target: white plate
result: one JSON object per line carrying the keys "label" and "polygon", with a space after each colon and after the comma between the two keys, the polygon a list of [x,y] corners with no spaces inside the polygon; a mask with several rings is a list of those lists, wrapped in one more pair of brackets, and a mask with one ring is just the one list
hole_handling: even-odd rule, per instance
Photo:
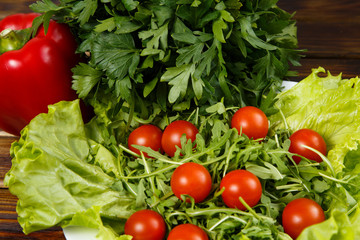
{"label": "white plate", "polygon": [[97,240],[96,236],[98,232],[98,230],[84,227],[76,226],[69,226],[64,228],[63,227],[63,232],[66,239],[69,240]]}
{"label": "white plate", "polygon": [[283,91],[284,90],[287,90],[291,88],[297,84],[299,82],[289,81],[283,81],[282,87],[283,85],[284,87]]}
{"label": "white plate", "polygon": [[[65,236],[67,240],[96,240],[96,236],[98,231],[95,229],[88,228],[77,226],[70,226],[63,229],[64,235]],[[290,88],[294,86],[297,82],[289,81],[283,81],[284,90],[290,89]]]}

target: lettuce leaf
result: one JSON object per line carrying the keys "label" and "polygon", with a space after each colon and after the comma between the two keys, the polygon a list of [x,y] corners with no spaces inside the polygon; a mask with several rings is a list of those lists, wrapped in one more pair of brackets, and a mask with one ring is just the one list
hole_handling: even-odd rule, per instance
{"label": "lettuce leaf", "polygon": [[[83,122],[78,100],[72,102],[63,102],[50,106],[47,114],[41,114],[34,118],[23,130],[20,139],[12,144],[10,152],[12,159],[12,167],[5,177],[4,182],[9,188],[10,192],[19,198],[17,206],[18,220],[26,234],[31,232],[48,228],[53,226],[68,224],[75,215],[96,206],[100,208],[102,219],[117,219],[116,223],[122,227],[125,220],[134,210],[135,197],[124,190],[121,184],[115,177],[117,171],[115,162],[118,160],[105,148],[87,138],[85,132],[85,126]],[[76,222],[81,225],[81,220]]]}
{"label": "lettuce leaf", "polygon": [[271,125],[271,131],[274,132],[278,129],[288,128],[292,132],[302,128],[309,128],[315,130],[323,136],[327,144],[327,157],[335,169],[337,178],[343,180],[335,184],[325,193],[330,201],[327,211],[329,215],[326,221],[306,228],[297,239],[301,240],[316,239],[321,240],[360,239],[360,209],[359,205],[360,199],[360,148],[358,148],[360,140],[360,111],[359,107],[360,103],[360,81],[358,77],[349,79],[342,79],[341,74],[337,76],[333,76],[330,72],[326,72],[324,68],[320,67],[313,70],[309,76],[290,89],[282,92],[277,97],[276,106],[280,111],[269,118]]}
{"label": "lettuce leaf", "polygon": [[277,107],[280,111],[269,118],[272,131],[278,129],[289,128],[292,132],[302,128],[309,128],[314,130],[323,136],[327,144],[328,158],[331,162],[336,172],[340,172],[344,167],[344,158],[349,151],[357,149],[360,139],[360,82],[359,78],[342,79],[341,74],[333,77],[329,71],[326,76],[320,76],[321,73],[325,73],[325,69],[321,67],[317,69],[313,69],[312,73],[306,78],[298,83],[292,88],[286,91],[282,92],[278,95]]}
{"label": "lettuce leaf", "polygon": [[[100,214],[101,207],[95,206],[85,211],[81,211],[76,213],[72,218],[72,220],[67,223],[62,225],[63,228],[74,228],[75,226],[76,231],[87,231],[91,236],[95,236],[95,232],[97,231],[96,238],[106,240],[130,240],[133,238],[128,235],[124,235],[118,236],[116,232],[114,232],[113,228],[104,224],[103,219],[101,219],[101,212]],[[75,230],[69,230],[72,231],[72,236],[75,236],[74,231]],[[84,236],[84,232],[80,232],[80,236]],[[84,228],[79,228],[78,226],[86,227]],[[96,231],[90,231],[96,228]]]}
{"label": "lettuce leaf", "polygon": [[322,240],[333,240],[356,239],[360,239],[360,209],[358,206],[354,213],[349,216],[346,212],[337,210],[333,211],[330,218],[323,222],[309,227],[304,230],[296,240],[307,240],[311,239]]}

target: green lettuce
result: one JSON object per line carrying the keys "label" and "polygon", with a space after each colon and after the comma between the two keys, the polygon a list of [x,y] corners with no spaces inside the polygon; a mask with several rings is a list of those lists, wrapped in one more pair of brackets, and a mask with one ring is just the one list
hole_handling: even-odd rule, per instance
{"label": "green lettuce", "polygon": [[80,211],[75,214],[70,221],[65,224],[61,226],[65,228],[68,227],[75,227],[79,226],[86,227],[86,228],[77,228],[83,231],[89,231],[87,228],[94,229],[96,229],[98,232],[96,236],[98,240],[99,239],[110,240],[110,239],[117,240],[130,240],[133,238],[132,237],[128,235],[124,235],[118,236],[118,235],[113,229],[113,228],[106,225],[101,217],[101,208],[97,206],[95,206],[85,211]]}
{"label": "green lettuce", "polygon": [[358,206],[354,213],[349,215],[347,212],[336,210],[333,211],[330,218],[323,222],[309,227],[305,229],[297,239],[298,240],[309,240],[313,239],[320,240],[329,240],[360,239],[360,209]]}
{"label": "green lettuce", "polygon": [[[116,166],[117,159],[105,148],[87,138],[85,132],[85,126],[83,122],[78,100],[73,102],[63,102],[50,106],[47,114],[41,114],[34,118],[29,125],[24,128],[18,141],[14,142],[11,147],[12,167],[6,175],[4,182],[8,186],[10,191],[19,198],[17,205],[18,220],[25,234],[58,225],[67,225],[75,217],[87,210],[98,206],[102,219],[111,219],[114,225],[123,226],[125,221],[134,211],[135,197],[123,190],[123,186],[115,177],[118,172]],[[90,227],[99,228],[99,224],[89,224],[88,220],[84,222],[78,221],[74,223]]]}
{"label": "green lettuce", "polygon": [[342,79],[341,74],[337,76],[332,76],[329,71],[326,76],[320,76],[321,73],[325,73],[325,69],[321,67],[317,69],[313,69],[312,73],[306,78],[298,83],[291,89],[280,93],[277,97],[277,107],[280,111],[269,118],[272,130],[288,128],[291,132],[303,128],[309,128],[318,132],[326,140],[328,153],[327,156],[334,168],[336,172],[340,172],[344,167],[344,157],[349,151],[357,149],[360,139],[360,80],[358,77],[349,79]]}
{"label": "green lettuce", "polygon": [[328,196],[329,203],[327,211],[327,220],[319,224],[306,228],[298,238],[298,240],[307,240],[311,239],[324,240],[360,239],[360,160],[360,149],[358,146],[360,139],[360,113],[359,109],[360,99],[360,81],[358,77],[349,79],[342,79],[341,75],[333,76],[329,71],[324,77],[325,69],[321,67],[317,69],[313,69],[312,73],[306,78],[298,83],[292,88],[286,91],[281,92],[277,97],[277,101],[276,105],[279,110],[277,114],[271,116],[269,119],[271,123],[271,131],[274,132],[278,129],[282,129],[287,128],[292,132],[302,128],[309,128],[315,130],[323,136],[327,144],[328,151],[327,156],[335,170],[337,179],[341,179],[323,194]]}

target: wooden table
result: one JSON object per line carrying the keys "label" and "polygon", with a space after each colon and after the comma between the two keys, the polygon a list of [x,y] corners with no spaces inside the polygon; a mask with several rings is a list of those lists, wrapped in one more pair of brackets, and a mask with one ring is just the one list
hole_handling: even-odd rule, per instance
{"label": "wooden table", "polygon": [[[287,11],[292,13],[296,11],[295,18],[297,21],[299,45],[300,49],[307,49],[306,57],[301,60],[302,66],[293,69],[299,72],[299,76],[292,80],[299,81],[310,73],[312,68],[323,67],[330,71],[334,75],[338,74],[342,72],[344,78],[354,77],[360,74],[360,1],[346,0],[339,1],[335,0],[279,0],[278,5]],[[9,150],[11,143],[17,139],[17,138],[0,131],[0,239],[65,239],[60,228],[54,228],[30,234],[26,236],[23,234],[21,228],[17,222],[17,215],[15,210],[17,198],[11,195],[8,190],[3,184],[3,180],[5,173],[11,168],[11,160],[9,156]],[[0,0],[0,19],[9,14],[19,12],[29,12],[28,5],[36,1],[24,0]]]}

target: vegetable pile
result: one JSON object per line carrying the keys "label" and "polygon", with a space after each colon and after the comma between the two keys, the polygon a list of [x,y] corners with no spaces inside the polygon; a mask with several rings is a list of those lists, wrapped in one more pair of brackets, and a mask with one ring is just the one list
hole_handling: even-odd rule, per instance
{"label": "vegetable pile", "polygon": [[25,234],[50,227],[75,225],[98,229],[98,238],[107,240],[176,239],[278,239],[353,239],[360,237],[359,185],[360,181],[357,143],[360,139],[358,109],[359,79],[343,79],[339,76],[318,77],[321,67],[291,89],[280,93],[283,80],[295,73],[289,72],[289,62],[297,66],[301,51],[297,49],[296,28],[292,16],[276,6],[276,1],[226,0],[222,1],[204,0],[151,0],[145,1],[123,0],[63,0],[57,5],[49,0],[43,0],[31,5],[32,10],[42,14],[35,19],[30,32],[37,32],[40,25],[49,30],[53,21],[68,24],[79,44],[77,52],[86,58],[73,68],[73,88],[81,99],[93,107],[95,115],[88,123],[84,123],[79,100],[59,102],[48,107],[48,112],[37,115],[21,132],[21,136],[11,147],[12,167],[3,181],[19,199],[17,209],[19,222]]}
{"label": "vegetable pile", "polygon": [[[36,116],[23,131],[20,140],[13,143],[11,150],[14,165],[4,179],[12,193],[19,197],[18,207],[19,221],[26,233],[58,225],[64,226],[76,225],[99,229],[98,238],[103,239],[132,239],[127,233],[127,221],[133,214],[145,209],[159,213],[161,217],[157,234],[169,234],[168,239],[177,239],[179,232],[183,234],[184,230],[174,230],[178,227],[194,229],[185,232],[205,236],[211,239],[291,239],[299,234],[298,228],[306,226],[310,223],[319,223],[306,228],[297,239],[354,239],[359,237],[360,210],[358,205],[359,199],[359,149],[348,147],[358,142],[359,125],[356,121],[345,125],[348,117],[358,114],[357,106],[359,78],[345,80],[338,76],[318,77],[318,73],[324,70],[320,68],[293,88],[279,94],[277,104],[283,104],[278,113],[270,117],[270,131],[265,138],[251,139],[229,125],[237,109],[227,108],[220,103],[206,109],[209,115],[203,116],[195,112],[189,119],[171,121],[175,123],[185,121],[197,127],[198,133],[194,141],[181,134],[181,145],[172,158],[159,150],[137,144],[134,148],[140,150],[140,154],[130,150],[124,138],[122,143],[106,146],[108,132],[106,126],[97,123],[96,118],[87,124],[83,123],[78,101],[59,103],[49,107],[49,113]],[[310,148],[322,157],[319,163],[303,157],[297,165],[292,157],[302,155],[290,152],[290,137],[297,129],[309,129],[313,126],[306,119],[327,119],[322,135],[327,145],[329,159],[319,152],[321,148],[315,145]],[[318,106],[314,104],[305,117],[301,108],[290,112],[286,111],[287,104],[296,100],[300,107],[310,99],[300,97],[302,93],[308,91],[308,85],[315,86],[312,98],[316,103],[321,93],[334,95]],[[338,100],[346,98],[349,103],[347,108],[336,108]],[[338,158],[330,158],[330,152],[337,148]],[[333,168],[341,157],[342,170]],[[335,118],[329,118],[329,112],[318,109],[332,109]],[[225,194],[230,189],[240,189],[238,193]],[[346,129],[351,129],[352,139],[346,136]],[[342,129],[331,128],[339,123],[344,124]],[[240,190],[252,186],[244,196]],[[166,225],[167,230],[163,233],[162,220]],[[136,217],[142,221],[153,217]],[[147,139],[152,134],[143,134],[143,138]],[[194,180],[197,185],[186,185]],[[282,121],[287,127],[278,127]],[[249,185],[239,184],[243,182],[253,182]],[[295,216],[302,222],[294,222]],[[232,177],[243,181],[232,181]],[[238,204],[235,209],[231,202]],[[316,209],[317,215],[310,214]],[[161,136],[165,135],[166,127]],[[229,185],[239,185],[234,188]],[[151,229],[145,235],[150,235]]]}

